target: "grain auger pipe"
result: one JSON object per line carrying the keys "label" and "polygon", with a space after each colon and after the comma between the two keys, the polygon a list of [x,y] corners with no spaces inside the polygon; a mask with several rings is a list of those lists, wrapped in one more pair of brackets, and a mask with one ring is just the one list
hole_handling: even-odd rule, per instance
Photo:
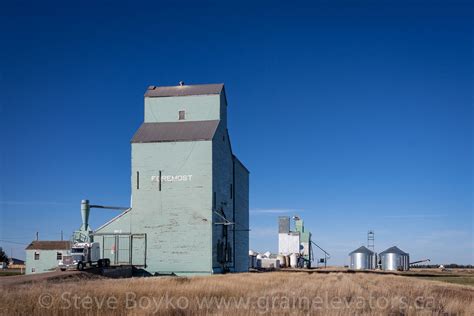
{"label": "grain auger pipe", "polygon": [[430,259],[424,259],[422,260],[417,261],[413,262],[410,262],[409,265],[412,265],[425,262],[430,262]]}
{"label": "grain auger pipe", "polygon": [[322,250],[325,256],[324,260],[325,266],[326,269],[327,265],[327,261],[330,257],[330,254],[318,245],[313,241],[311,239],[311,243],[321,250],[321,252]]}

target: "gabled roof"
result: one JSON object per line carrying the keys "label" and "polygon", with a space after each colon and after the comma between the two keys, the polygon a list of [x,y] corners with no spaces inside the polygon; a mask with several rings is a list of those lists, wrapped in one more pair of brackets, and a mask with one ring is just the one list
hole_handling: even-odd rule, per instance
{"label": "gabled roof", "polygon": [[390,253],[392,253],[404,255],[408,255],[409,254],[399,249],[398,247],[394,246],[392,247],[391,247],[380,253],[379,255]]}
{"label": "gabled roof", "polygon": [[69,241],[33,241],[27,246],[26,250],[66,250],[70,249],[71,246]]}
{"label": "gabled roof", "polygon": [[173,122],[143,123],[133,137],[131,141],[133,143],[143,143],[166,142],[191,141],[206,140],[212,140],[219,124],[219,120],[212,120],[208,121],[195,121]]}
{"label": "gabled roof", "polygon": [[374,252],[364,246],[363,246],[359,247],[359,248],[355,250],[348,254],[350,255],[356,253],[362,253],[372,255],[374,254]]}
{"label": "gabled roof", "polygon": [[207,84],[193,85],[161,86],[149,86],[145,94],[145,97],[170,97],[179,96],[202,95],[207,95],[220,94],[224,88],[224,84],[220,83],[221,84]]}

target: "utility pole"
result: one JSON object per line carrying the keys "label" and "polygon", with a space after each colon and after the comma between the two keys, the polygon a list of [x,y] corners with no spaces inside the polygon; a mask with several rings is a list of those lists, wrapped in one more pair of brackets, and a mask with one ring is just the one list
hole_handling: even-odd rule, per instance
{"label": "utility pole", "polygon": [[40,240],[39,239],[39,232],[36,232],[36,241]]}
{"label": "utility pole", "polygon": [[63,241],[63,230],[61,230],[61,241]]}

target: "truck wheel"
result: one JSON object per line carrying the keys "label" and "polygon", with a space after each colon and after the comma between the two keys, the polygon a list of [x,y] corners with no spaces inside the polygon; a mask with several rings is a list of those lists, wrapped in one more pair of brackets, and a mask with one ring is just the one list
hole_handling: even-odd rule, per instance
{"label": "truck wheel", "polygon": [[77,269],[80,271],[83,271],[84,269],[84,263],[83,262],[79,262],[77,265]]}
{"label": "truck wheel", "polygon": [[64,272],[65,270],[66,272],[66,268],[60,268],[60,270]]}
{"label": "truck wheel", "polygon": [[97,267],[102,268],[103,264],[102,259],[99,259],[97,263]]}

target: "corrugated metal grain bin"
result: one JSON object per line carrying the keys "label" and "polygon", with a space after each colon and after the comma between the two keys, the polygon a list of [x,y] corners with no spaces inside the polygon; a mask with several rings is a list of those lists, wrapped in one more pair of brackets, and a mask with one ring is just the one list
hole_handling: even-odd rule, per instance
{"label": "corrugated metal grain bin", "polygon": [[381,264],[382,270],[391,271],[405,271],[409,270],[409,254],[401,250],[397,246],[393,246],[384,251],[379,254],[381,260]]}
{"label": "corrugated metal grain bin", "polygon": [[359,270],[368,269],[373,269],[375,268],[374,263],[375,262],[374,257],[375,253],[364,246],[361,246],[361,247],[349,253],[350,259],[350,268],[353,269]]}

